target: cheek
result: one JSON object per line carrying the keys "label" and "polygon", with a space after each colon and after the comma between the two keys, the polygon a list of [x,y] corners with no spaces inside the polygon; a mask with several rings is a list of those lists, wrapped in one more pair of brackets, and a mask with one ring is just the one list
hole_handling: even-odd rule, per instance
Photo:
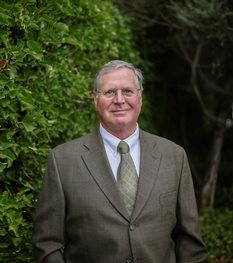
{"label": "cheek", "polygon": [[135,110],[136,108],[136,112],[140,113],[142,104],[142,99],[141,98],[139,99],[138,100],[134,105]]}
{"label": "cheek", "polygon": [[98,113],[103,115],[104,114],[108,111],[109,103],[104,102],[99,100],[95,100],[95,107]]}

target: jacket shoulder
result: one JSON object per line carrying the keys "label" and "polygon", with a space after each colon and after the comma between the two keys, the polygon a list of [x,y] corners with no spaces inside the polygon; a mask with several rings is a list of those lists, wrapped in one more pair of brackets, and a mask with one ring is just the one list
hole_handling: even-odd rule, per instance
{"label": "jacket shoulder", "polygon": [[150,144],[154,144],[156,148],[157,147],[162,153],[164,150],[169,151],[167,150],[179,152],[184,152],[184,151],[183,147],[172,141],[166,138],[162,137],[161,136],[150,133],[143,130],[140,130],[141,138],[143,140],[150,142]]}
{"label": "jacket shoulder", "polygon": [[96,141],[98,137],[96,133],[96,131],[91,131],[93,132],[87,133],[87,134],[69,141],[63,143],[59,145],[50,150],[56,155],[59,154],[71,153],[76,152],[82,152],[82,149],[85,149],[85,145],[89,145],[92,141]]}

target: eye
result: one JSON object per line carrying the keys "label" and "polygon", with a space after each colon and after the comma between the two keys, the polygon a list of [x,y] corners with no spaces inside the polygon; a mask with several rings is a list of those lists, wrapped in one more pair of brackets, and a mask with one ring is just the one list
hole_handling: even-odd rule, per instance
{"label": "eye", "polygon": [[123,95],[127,97],[130,97],[134,95],[136,93],[131,89],[126,89],[122,90]]}
{"label": "eye", "polygon": [[103,93],[105,95],[103,96],[110,97],[116,96],[115,95],[116,91],[114,90],[108,90]]}

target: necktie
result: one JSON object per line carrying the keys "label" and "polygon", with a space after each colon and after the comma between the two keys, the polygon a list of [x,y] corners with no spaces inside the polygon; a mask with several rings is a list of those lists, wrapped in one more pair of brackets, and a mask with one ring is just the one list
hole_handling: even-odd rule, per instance
{"label": "necktie", "polygon": [[134,205],[136,196],[137,189],[138,177],[136,169],[133,161],[131,156],[129,152],[129,146],[126,142],[122,141],[118,144],[118,151],[120,152],[121,156],[121,160],[118,168],[117,175],[117,180],[119,191],[121,195],[124,204],[130,216],[133,210]]}

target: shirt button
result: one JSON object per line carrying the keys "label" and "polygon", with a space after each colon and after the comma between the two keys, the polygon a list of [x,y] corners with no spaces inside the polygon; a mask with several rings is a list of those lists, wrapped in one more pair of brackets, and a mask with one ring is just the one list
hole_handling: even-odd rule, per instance
{"label": "shirt button", "polygon": [[129,229],[130,227],[130,231],[132,231],[136,228],[135,227],[134,225],[130,225]]}
{"label": "shirt button", "polygon": [[133,263],[133,261],[131,257],[130,257],[126,259],[126,263]]}

